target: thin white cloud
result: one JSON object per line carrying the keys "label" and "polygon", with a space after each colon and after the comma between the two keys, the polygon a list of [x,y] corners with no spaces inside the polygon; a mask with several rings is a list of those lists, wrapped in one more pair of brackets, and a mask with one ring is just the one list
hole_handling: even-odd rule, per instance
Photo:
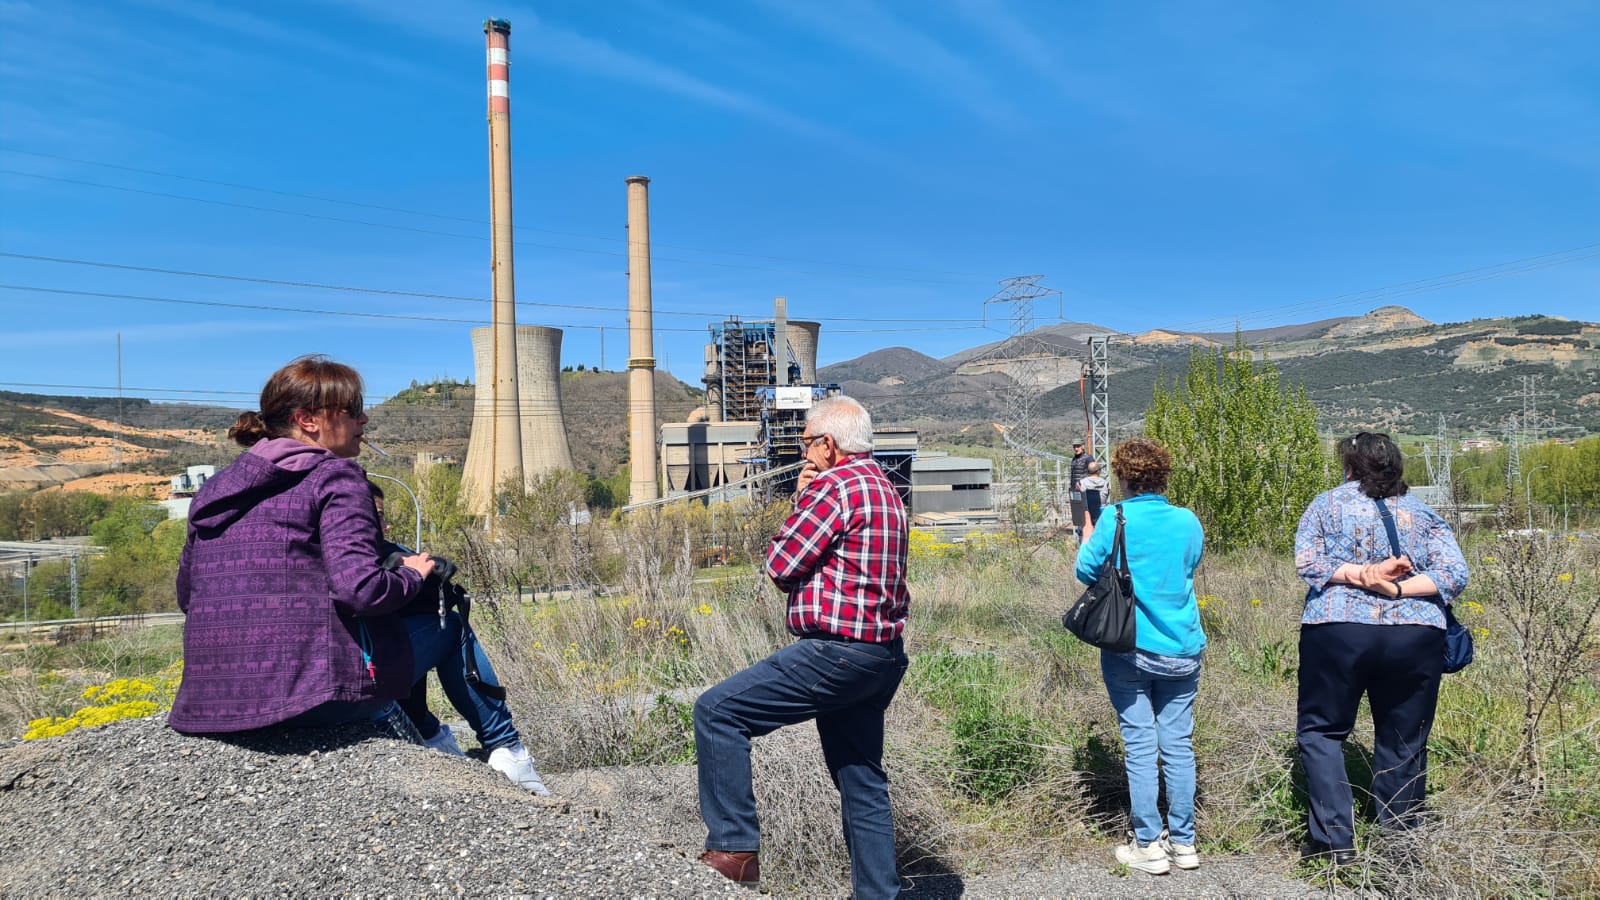
{"label": "thin white cloud", "polygon": [[309,30],[290,28],[278,23],[238,9],[225,8],[193,0],[137,0],[143,5],[208,26],[223,29],[255,39],[289,45],[299,51],[309,50],[339,60],[342,66],[367,66],[414,78],[428,77],[433,74],[430,70],[403,59],[372,51],[359,43],[334,40]]}
{"label": "thin white cloud", "polygon": [[765,8],[805,26],[830,41],[898,68],[936,88],[939,93],[952,97],[979,117],[997,124],[1012,124],[1019,118],[1014,107],[991,78],[974,63],[952,51],[931,36],[895,18],[874,0],[838,0],[834,2],[815,2],[811,0],[761,0]]}
{"label": "thin white cloud", "polygon": [[[685,71],[557,25],[526,8],[514,6],[502,12],[517,25],[513,33],[513,61],[527,59],[639,85],[756,119],[802,136],[851,147],[858,152],[868,152],[848,136],[754,96],[716,84]],[[465,24],[475,20],[475,16],[464,3],[408,3],[397,0],[346,0],[342,8],[435,38],[448,38],[465,31]]]}
{"label": "thin white cloud", "polygon": [[46,347],[111,348],[120,334],[126,344],[136,341],[147,344],[185,344],[198,340],[238,335],[305,331],[307,327],[303,322],[225,321],[199,321],[194,322],[72,329],[46,329],[23,331],[9,330],[0,333],[0,348],[32,350]]}
{"label": "thin white cloud", "polygon": [[1035,26],[1016,15],[1003,0],[951,0],[951,7],[1019,62],[1049,83],[1064,97],[1107,113],[1124,116],[1128,113],[1127,108],[1109,101],[1104,84],[1092,84],[1071,74],[1063,64],[1064,54],[1062,47],[1048,43]]}

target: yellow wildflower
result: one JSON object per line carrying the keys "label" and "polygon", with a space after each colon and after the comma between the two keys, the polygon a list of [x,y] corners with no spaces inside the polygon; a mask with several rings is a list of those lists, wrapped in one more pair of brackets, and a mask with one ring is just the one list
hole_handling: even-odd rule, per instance
{"label": "yellow wildflower", "polygon": [[1570,583],[1573,579],[1573,575],[1570,573],[1562,573],[1557,576],[1557,581],[1561,583]]}

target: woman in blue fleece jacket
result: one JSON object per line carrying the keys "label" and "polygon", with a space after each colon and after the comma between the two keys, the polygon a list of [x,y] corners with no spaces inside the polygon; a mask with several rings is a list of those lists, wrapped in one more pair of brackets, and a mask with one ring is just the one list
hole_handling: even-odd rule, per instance
{"label": "woman in blue fleece jacket", "polygon": [[[1188,870],[1199,866],[1194,829],[1193,705],[1199,683],[1201,655],[1206,643],[1194,589],[1194,574],[1203,552],[1203,530],[1191,510],[1171,505],[1164,495],[1171,472],[1171,454],[1157,442],[1137,437],[1116,447],[1110,462],[1126,499],[1113,508],[1123,514],[1127,558],[1136,596],[1137,649],[1129,653],[1102,652],[1102,671],[1110,698],[1117,712],[1124,745],[1134,834],[1130,843],[1116,848],[1117,859],[1131,868],[1153,874],[1165,874],[1173,863]],[[1095,583],[1111,552],[1116,528],[1101,526],[1079,550],[1075,576],[1085,584]],[[1164,838],[1158,806],[1158,755],[1166,780],[1168,833]]]}

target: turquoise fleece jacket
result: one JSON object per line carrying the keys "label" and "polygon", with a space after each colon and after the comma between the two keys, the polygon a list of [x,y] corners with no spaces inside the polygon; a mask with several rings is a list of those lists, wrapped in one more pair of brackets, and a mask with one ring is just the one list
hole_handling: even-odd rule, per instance
{"label": "turquoise fleece jacket", "polygon": [[1121,507],[1126,521],[1125,534],[1128,564],[1137,598],[1137,649],[1150,653],[1176,657],[1199,656],[1206,643],[1195,595],[1193,576],[1203,554],[1203,530],[1196,516],[1188,509],[1171,505],[1164,495],[1144,494],[1130,498],[1105,511],[1091,538],[1079,549],[1075,576],[1086,585],[1095,583],[1111,552],[1115,529],[1115,510]]}

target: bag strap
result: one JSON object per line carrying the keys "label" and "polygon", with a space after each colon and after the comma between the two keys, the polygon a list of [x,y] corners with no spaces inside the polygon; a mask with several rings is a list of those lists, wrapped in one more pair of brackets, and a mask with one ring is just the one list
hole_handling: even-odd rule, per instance
{"label": "bag strap", "polygon": [[1406,556],[1398,535],[1394,519],[1390,511],[1380,498],[1372,498],[1382,520],[1387,533],[1391,551],[1391,556],[1396,557]]}
{"label": "bag strap", "polygon": [[1125,521],[1121,502],[1115,505],[1116,517],[1116,526],[1111,557],[1112,563],[1123,576],[1131,578],[1127,561],[1125,531]]}
{"label": "bag strap", "polygon": [[[1392,556],[1397,557],[1406,556],[1405,552],[1398,535],[1394,519],[1390,511],[1380,498],[1372,498],[1377,507],[1385,527],[1389,541]],[[1450,606],[1436,595],[1428,597],[1419,597],[1413,598],[1432,602],[1442,607],[1450,617]]]}

